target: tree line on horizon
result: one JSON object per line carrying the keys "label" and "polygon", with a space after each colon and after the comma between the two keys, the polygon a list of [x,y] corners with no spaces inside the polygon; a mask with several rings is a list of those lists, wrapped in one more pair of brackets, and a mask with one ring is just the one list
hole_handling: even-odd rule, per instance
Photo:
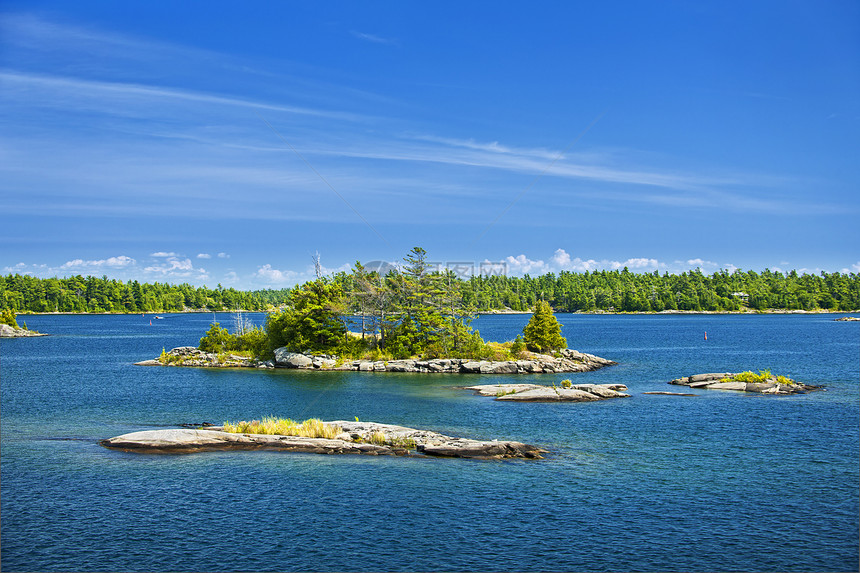
{"label": "tree line on horizon", "polygon": [[[796,272],[724,270],[707,275],[698,270],[677,274],[635,273],[625,270],[550,273],[534,277],[476,276],[463,279],[446,270],[437,274],[451,290],[455,290],[459,304],[473,312],[500,310],[531,311],[539,301],[547,301],[556,312],[599,311],[632,312],[658,312],[666,310],[709,311],[768,310],[818,310],[851,311],[860,309],[860,275],[853,273],[800,274]],[[292,294],[301,291],[302,285],[291,288],[243,291],[218,285],[215,289],[182,284],[126,282],[105,277],[81,276],[42,279],[26,275],[11,274],[0,277],[0,309],[10,309],[16,312],[122,312],[227,311],[232,310],[265,311],[290,306]],[[358,268],[349,273],[341,272],[326,280],[340,286],[350,300],[348,311],[367,315],[366,296],[359,296],[361,282],[372,274]]]}
{"label": "tree line on horizon", "polygon": [[66,278],[38,278],[27,275],[12,274],[4,276],[0,275],[0,309],[9,309],[18,313],[27,312],[101,313],[176,312],[190,310],[225,311],[239,309],[253,311],[263,311],[282,304],[287,300],[290,289],[244,291],[218,286],[214,289],[193,286],[188,284],[144,283],[134,280],[125,282],[105,276],[99,277],[78,275]]}

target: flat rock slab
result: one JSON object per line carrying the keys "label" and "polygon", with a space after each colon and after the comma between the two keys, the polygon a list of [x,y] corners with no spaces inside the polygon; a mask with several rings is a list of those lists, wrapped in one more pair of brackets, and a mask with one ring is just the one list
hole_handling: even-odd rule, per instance
{"label": "flat rock slab", "polygon": [[532,384],[492,384],[463,387],[463,389],[470,390],[482,396],[494,396],[497,401],[538,402],[585,402],[624,397],[629,397],[626,386],[621,384],[579,384],[566,388]]}
{"label": "flat rock slab", "polygon": [[[329,424],[341,427],[343,432],[333,439],[275,435],[227,433],[217,427],[201,429],[165,429],[134,432],[100,441],[103,447],[130,452],[179,454],[209,451],[242,450],[275,450],[306,453],[329,454],[399,455],[418,455],[483,459],[525,458],[540,459],[546,451],[537,447],[513,441],[483,441],[452,437],[429,431],[369,422],[336,421]],[[379,440],[379,435],[385,435],[385,440]]]}
{"label": "flat rock slab", "polygon": [[654,391],[652,392],[643,392],[643,394],[650,395],[660,395],[679,396],[683,396],[692,397],[699,396],[698,394],[688,393],[669,392],[663,391]]}
{"label": "flat rock slab", "polygon": [[712,390],[725,390],[780,395],[787,395],[804,393],[810,391],[823,389],[821,386],[809,385],[792,381],[788,384],[780,384],[774,376],[767,381],[754,383],[731,380],[737,374],[731,373],[706,373],[693,375],[672,380],[669,384],[686,386],[692,388]]}

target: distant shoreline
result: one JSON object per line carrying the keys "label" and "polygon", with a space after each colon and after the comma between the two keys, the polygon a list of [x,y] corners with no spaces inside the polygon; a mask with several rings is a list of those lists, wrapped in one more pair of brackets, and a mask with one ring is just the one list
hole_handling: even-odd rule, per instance
{"label": "distant shoreline", "polygon": [[[736,311],[704,311],[682,310],[647,311],[605,311],[601,310],[568,312],[562,311],[553,311],[557,315],[568,315],[572,314],[585,315],[722,315],[797,314],[846,314],[859,313],[860,309],[845,311],[839,311],[818,309],[814,310],[779,309],[754,310],[748,309]],[[113,315],[130,315],[143,314],[150,317],[158,315],[193,314],[204,314],[215,313],[230,314],[239,312],[246,313],[263,313],[276,312],[276,310],[208,310],[191,309],[178,311],[136,312],[41,312],[15,311],[17,315],[27,316],[32,315],[40,316],[63,315],[86,315],[90,316]],[[477,316],[508,315],[531,315],[533,311],[496,310],[476,312]]]}

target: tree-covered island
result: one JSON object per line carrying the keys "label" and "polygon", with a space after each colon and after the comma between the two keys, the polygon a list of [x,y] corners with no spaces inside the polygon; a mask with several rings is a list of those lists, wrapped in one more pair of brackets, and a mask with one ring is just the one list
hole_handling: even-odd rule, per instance
{"label": "tree-covered island", "polygon": [[[465,362],[483,361],[516,365],[516,361],[547,360],[586,362],[592,357],[570,350],[549,304],[541,300],[521,337],[505,342],[486,342],[469,325],[475,309],[464,301],[455,278],[450,272],[431,271],[423,248],[415,247],[405,256],[403,269],[385,274],[368,270],[357,261],[348,282],[352,290],[346,292],[343,281],[319,277],[291,291],[290,303],[280,311],[270,313],[263,327],[245,326],[240,320],[234,333],[214,322],[200,341],[197,353],[182,348],[163,353],[159,360],[165,364],[199,365],[202,354],[224,357],[223,363],[242,358],[285,363],[294,367],[310,366],[316,358],[321,361],[318,367],[335,368],[349,361],[380,363],[388,370],[388,363],[407,360],[418,361],[444,360],[449,369],[458,360],[455,371],[468,371]],[[537,369],[523,364],[522,369],[532,372]]]}

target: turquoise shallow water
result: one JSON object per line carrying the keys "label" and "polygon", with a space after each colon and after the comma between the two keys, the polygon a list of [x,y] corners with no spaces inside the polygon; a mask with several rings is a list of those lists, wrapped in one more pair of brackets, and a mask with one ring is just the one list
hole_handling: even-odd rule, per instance
{"label": "turquoise shallow water", "polygon": [[[131,364],[175,346],[196,343],[213,316],[192,314],[151,321],[137,316],[31,316],[28,325],[52,337],[0,341],[0,557],[3,570],[107,570],[146,571],[255,570],[787,571],[857,571],[859,514],[860,323],[833,322],[834,315],[742,316],[610,316],[558,315],[571,347],[619,361],[619,366],[574,376],[574,382],[621,382],[629,386],[632,398],[587,404],[503,404],[451,388],[464,383],[509,381],[510,377],[143,368]],[[509,438],[542,445],[553,452],[543,461],[481,461],[298,455],[273,452],[215,453],[181,456],[146,456],[104,450],[96,441],[130,431],[193,422],[256,417],[267,414],[383,421],[478,438]],[[645,391],[678,390],[665,382],[690,373],[765,368],[826,387],[828,391],[787,398],[701,390],[695,398],[643,395]],[[521,330],[527,316],[483,316],[473,323],[486,339],[511,339]],[[513,378],[558,383],[565,375]]]}

